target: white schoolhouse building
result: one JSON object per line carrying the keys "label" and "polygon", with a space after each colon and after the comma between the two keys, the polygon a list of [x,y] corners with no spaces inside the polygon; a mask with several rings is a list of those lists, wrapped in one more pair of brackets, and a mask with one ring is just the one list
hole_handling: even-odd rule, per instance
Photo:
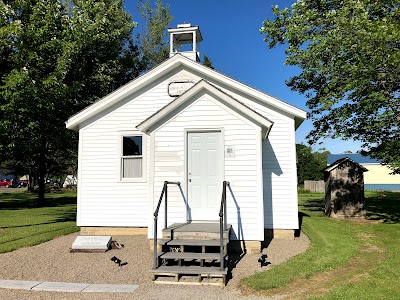
{"label": "white schoolhouse building", "polygon": [[[298,212],[295,131],[306,118],[306,112],[199,63],[198,43],[203,40],[199,27],[181,23],[175,29],[169,29],[171,50],[170,58],[151,70],[116,90],[72,117],[66,123],[66,127],[79,132],[78,184],[77,203],[77,225],[81,227],[82,234],[131,234],[147,232],[149,239],[153,239],[153,217],[165,180],[181,184],[168,186],[168,226],[175,223],[218,222],[223,181],[230,182],[226,194],[226,222],[232,225],[231,239],[258,243],[264,240],[266,231],[277,237],[287,234],[293,236],[293,230],[298,228]],[[159,224],[164,222],[164,202],[159,213]],[[158,230],[160,238],[163,226],[159,225]]]}

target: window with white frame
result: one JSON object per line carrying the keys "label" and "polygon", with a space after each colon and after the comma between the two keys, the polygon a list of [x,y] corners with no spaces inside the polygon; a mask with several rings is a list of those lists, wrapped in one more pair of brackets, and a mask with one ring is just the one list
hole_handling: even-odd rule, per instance
{"label": "window with white frame", "polygon": [[121,174],[122,179],[137,179],[143,177],[144,153],[144,139],[142,135],[123,135],[122,138],[122,145]]}

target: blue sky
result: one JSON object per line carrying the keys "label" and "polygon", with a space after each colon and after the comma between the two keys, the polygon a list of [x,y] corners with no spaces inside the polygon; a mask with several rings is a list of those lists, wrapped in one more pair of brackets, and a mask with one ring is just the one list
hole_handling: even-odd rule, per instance
{"label": "blue sky", "polygon": [[[164,4],[169,3],[171,12],[174,18],[169,27],[173,27],[184,22],[199,26],[204,40],[200,45],[200,55],[206,54],[212,61],[215,69],[235,79],[307,111],[306,102],[306,97],[296,92],[291,91],[284,82],[294,75],[299,73],[299,69],[284,65],[286,46],[269,49],[267,43],[263,42],[263,35],[259,34],[259,29],[262,25],[263,20],[274,18],[270,8],[277,3],[281,8],[290,6],[295,1],[263,0],[229,0],[213,0],[192,1],[176,0],[163,0]],[[313,146],[314,151],[324,147],[332,153],[341,153],[346,150],[354,152],[360,149],[359,143],[351,141],[333,140],[324,140],[322,144]],[[296,143],[305,142],[305,137],[312,128],[312,121],[305,121],[296,132]],[[140,23],[140,17],[136,7],[138,1],[126,0],[125,5],[132,15],[135,21]]]}

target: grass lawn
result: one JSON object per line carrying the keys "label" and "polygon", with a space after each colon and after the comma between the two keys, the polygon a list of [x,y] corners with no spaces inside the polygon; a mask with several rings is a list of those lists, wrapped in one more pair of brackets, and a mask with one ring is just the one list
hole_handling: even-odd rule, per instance
{"label": "grass lawn", "polygon": [[311,239],[311,244],[308,250],[285,263],[274,267],[270,270],[258,273],[241,281],[243,290],[267,295],[286,294],[290,295],[290,299],[400,299],[400,193],[380,192],[366,192],[367,214],[369,220],[336,220],[328,218],[323,215],[324,195],[320,193],[307,193],[299,194],[299,210],[302,217],[302,231]]}
{"label": "grass lawn", "polygon": [[46,206],[39,208],[34,207],[38,195],[22,191],[18,191],[10,193],[0,192],[0,253],[3,253],[15,250],[19,248],[39,244],[52,239],[55,237],[78,231],[80,229],[76,225],[76,193],[46,194]]}

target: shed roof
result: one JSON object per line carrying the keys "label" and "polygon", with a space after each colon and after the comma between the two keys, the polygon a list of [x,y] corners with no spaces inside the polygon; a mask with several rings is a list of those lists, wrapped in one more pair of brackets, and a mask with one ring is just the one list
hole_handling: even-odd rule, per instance
{"label": "shed roof", "polygon": [[339,159],[334,162],[330,165],[323,169],[323,172],[329,172],[333,170],[338,167],[345,162],[348,161],[354,164],[360,168],[363,172],[367,172],[369,170],[367,169],[358,163],[354,161],[350,158],[349,157],[345,157],[340,159]]}
{"label": "shed roof", "polygon": [[377,160],[369,157],[370,156],[364,156],[360,154],[329,154],[327,158],[327,164],[329,165],[340,159],[347,157],[356,162],[360,164],[378,164],[381,162]]}

